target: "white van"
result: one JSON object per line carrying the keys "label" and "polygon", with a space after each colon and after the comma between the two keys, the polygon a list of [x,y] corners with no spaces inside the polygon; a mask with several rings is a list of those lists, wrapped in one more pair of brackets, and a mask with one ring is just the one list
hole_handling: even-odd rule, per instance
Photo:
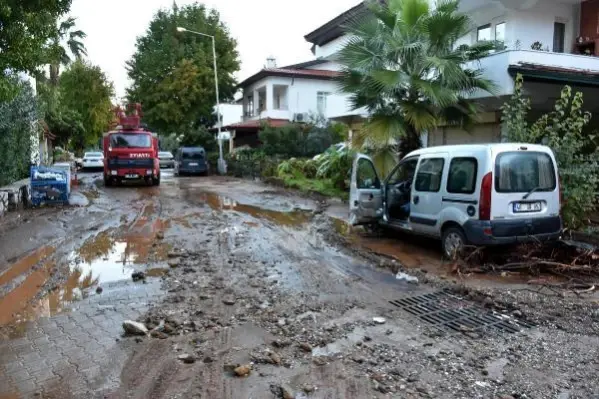
{"label": "white van", "polygon": [[391,228],[441,239],[444,254],[452,258],[463,245],[486,245],[507,244],[530,239],[555,239],[559,237],[562,227],[560,212],[560,191],[558,174],[555,158],[550,148],[540,145],[507,143],[499,144],[443,146],[420,149],[409,154],[401,160],[384,181],[380,180],[372,161],[368,156],[360,154],[355,158],[351,178],[350,201],[350,224],[355,225],[381,223]]}

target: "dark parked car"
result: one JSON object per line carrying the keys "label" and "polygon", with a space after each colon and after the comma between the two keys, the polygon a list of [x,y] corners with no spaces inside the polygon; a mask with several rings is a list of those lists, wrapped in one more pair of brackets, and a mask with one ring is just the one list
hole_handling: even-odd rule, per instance
{"label": "dark parked car", "polygon": [[174,168],[175,160],[174,162],[174,157],[172,153],[167,151],[160,151],[158,155],[159,160],[160,168]]}
{"label": "dark parked car", "polygon": [[175,157],[174,174],[177,176],[185,174],[193,174],[208,175],[208,165],[204,148],[200,147],[183,147],[177,150]]}

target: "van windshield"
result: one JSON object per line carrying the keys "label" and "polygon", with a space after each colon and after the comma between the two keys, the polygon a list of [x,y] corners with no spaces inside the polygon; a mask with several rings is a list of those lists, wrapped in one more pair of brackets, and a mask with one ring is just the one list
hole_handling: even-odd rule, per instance
{"label": "van windshield", "polygon": [[190,159],[199,160],[203,159],[204,156],[203,153],[198,151],[199,152],[183,152],[182,155],[182,159]]}
{"label": "van windshield", "polygon": [[151,138],[149,134],[143,134],[135,133],[131,134],[120,133],[116,134],[110,134],[110,143],[111,147],[116,148],[150,148],[152,144]]}
{"label": "van windshield", "polygon": [[539,191],[553,191],[556,187],[556,181],[554,164],[551,158],[548,154],[540,152],[526,152],[516,151],[514,152],[505,152],[498,155],[496,159],[495,170],[495,188],[497,192],[504,193],[526,193],[532,190]]}

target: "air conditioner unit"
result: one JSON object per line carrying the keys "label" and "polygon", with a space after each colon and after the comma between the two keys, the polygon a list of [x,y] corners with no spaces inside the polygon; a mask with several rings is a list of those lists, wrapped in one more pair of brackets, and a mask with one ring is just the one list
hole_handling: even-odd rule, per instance
{"label": "air conditioner unit", "polygon": [[305,122],[307,121],[309,117],[308,113],[295,113],[294,116],[294,121],[297,122]]}

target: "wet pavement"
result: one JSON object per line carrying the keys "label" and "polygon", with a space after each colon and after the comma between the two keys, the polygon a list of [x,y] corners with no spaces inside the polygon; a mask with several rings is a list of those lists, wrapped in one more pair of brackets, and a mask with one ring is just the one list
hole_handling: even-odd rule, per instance
{"label": "wet pavement", "polygon": [[[226,178],[175,178],[165,171],[161,187],[102,187],[99,174],[84,174],[79,191],[90,202],[85,206],[24,211],[0,222],[0,399],[37,397],[52,398],[148,398],[194,397],[215,399],[280,397],[271,393],[283,380],[293,382],[296,387],[311,381],[321,388],[310,393],[309,398],[382,398],[392,391],[407,390],[395,397],[496,397],[504,392],[500,384],[477,375],[481,356],[463,338],[438,338],[433,347],[422,323],[390,305],[389,301],[406,296],[433,292],[436,288],[413,281],[409,269],[453,279],[451,266],[442,261],[438,241],[375,235],[347,226],[343,204],[324,205],[259,183]],[[292,337],[293,342],[310,342],[314,349],[306,353],[293,346],[278,349],[286,366],[255,364],[259,376],[237,380],[222,372],[226,362],[249,362],[274,339]],[[168,337],[123,337],[122,321],[127,320],[172,320],[177,332]],[[519,371],[505,361],[503,350],[497,349],[498,356],[486,354],[494,380]],[[431,349],[456,351],[461,368],[448,369],[431,364]],[[366,252],[397,260],[402,269],[389,272],[387,262],[383,267]],[[188,367],[175,359],[186,350],[204,361]],[[488,287],[514,283],[506,276],[475,280]],[[481,343],[481,348],[518,346],[518,340]],[[460,396],[448,390],[459,378]],[[133,272],[144,272],[146,279],[132,281]],[[313,362],[326,357],[327,367],[314,366]],[[331,235],[343,238],[343,245],[335,245]],[[384,316],[383,326],[373,320],[373,316]],[[517,379],[535,375],[530,369]],[[437,396],[427,384],[436,384]],[[385,375],[384,390],[378,376]],[[536,339],[543,343],[546,337],[541,334]]]}

